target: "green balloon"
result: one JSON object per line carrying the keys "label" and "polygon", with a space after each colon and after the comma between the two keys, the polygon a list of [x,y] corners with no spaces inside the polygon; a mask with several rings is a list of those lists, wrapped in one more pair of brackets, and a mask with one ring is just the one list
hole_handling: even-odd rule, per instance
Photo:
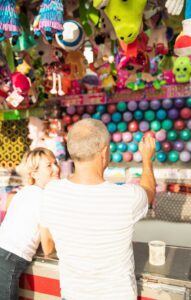
{"label": "green balloon", "polygon": [[110,142],[110,150],[112,153],[116,151],[117,150],[117,146],[114,142]]}
{"label": "green balloon", "polygon": [[157,120],[155,120],[151,122],[151,129],[156,132],[160,130],[161,128],[161,123]]}
{"label": "green balloon", "polygon": [[163,121],[162,124],[162,128],[166,130],[170,130],[173,126],[173,121],[169,119],[167,119]]}
{"label": "green balloon", "polygon": [[183,130],[182,130],[180,134],[180,138],[185,141],[186,141],[190,140],[191,136],[191,134],[190,130],[186,129],[185,129]]}
{"label": "green balloon", "polygon": [[187,106],[190,107],[191,107],[191,98],[188,98],[186,101]]}
{"label": "green balloon", "polygon": [[122,112],[126,111],[127,107],[127,106],[126,102],[120,102],[118,103],[117,104],[117,110],[121,112]]}
{"label": "green balloon", "polygon": [[155,117],[155,113],[151,110],[149,110],[145,112],[144,116],[145,120],[149,121],[153,121]]}
{"label": "green balloon", "polygon": [[125,132],[127,129],[127,123],[123,122],[119,122],[121,123],[118,123],[117,127],[118,131],[123,132]]}
{"label": "green balloon", "polygon": [[174,130],[170,130],[169,132],[168,130],[167,136],[168,140],[173,141],[177,139],[178,135],[178,133]]}
{"label": "green balloon", "polygon": [[179,156],[178,152],[174,151],[170,151],[168,154],[168,160],[172,162],[176,162],[179,158]]}

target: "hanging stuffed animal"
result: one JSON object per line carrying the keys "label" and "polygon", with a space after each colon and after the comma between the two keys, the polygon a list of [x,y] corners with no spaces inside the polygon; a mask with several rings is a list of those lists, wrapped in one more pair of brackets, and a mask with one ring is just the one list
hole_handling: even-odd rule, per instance
{"label": "hanging stuffed animal", "polygon": [[17,41],[20,34],[20,29],[19,18],[16,12],[16,0],[1,0],[0,3],[0,42],[8,38],[12,38],[12,45],[15,45]]}
{"label": "hanging stuffed animal", "polygon": [[56,33],[61,33],[63,29],[63,25],[64,21],[63,17],[64,11],[62,0],[43,0],[42,4],[40,6],[39,13],[35,18],[33,26],[34,30],[35,38],[37,38],[41,35],[45,36],[46,40],[50,43],[51,43]]}
{"label": "hanging stuffed animal", "polygon": [[93,5],[99,9],[103,9],[105,13],[111,22],[115,31],[117,38],[127,44],[133,43],[141,31],[142,23],[142,19],[143,13],[147,0],[136,0],[138,1],[132,0],[125,1],[119,0],[93,0]]}
{"label": "hanging stuffed animal", "polygon": [[175,60],[173,68],[173,73],[175,76],[176,82],[181,83],[185,83],[190,82],[191,72],[191,63],[189,58],[187,57],[179,57]]}

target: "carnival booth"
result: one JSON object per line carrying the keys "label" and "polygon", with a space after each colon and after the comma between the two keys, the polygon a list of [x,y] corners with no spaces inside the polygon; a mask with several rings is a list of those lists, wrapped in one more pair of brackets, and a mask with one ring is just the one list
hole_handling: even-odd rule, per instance
{"label": "carnival booth", "polygon": [[[99,1],[23,0],[2,0],[0,6],[0,223],[4,218],[12,197],[24,184],[16,171],[25,151],[42,145],[52,150],[56,156],[61,167],[63,177],[70,175],[73,170],[73,164],[67,152],[67,133],[72,124],[83,118],[92,118],[104,121],[111,136],[110,148],[111,162],[105,173],[105,179],[122,185],[127,182],[139,183],[142,171],[142,159],[138,146],[144,135],[153,135],[156,139],[156,153],[153,159],[154,171],[157,183],[157,191],[156,198],[146,217],[136,225],[134,235],[135,266],[138,290],[138,300],[191,300],[191,138],[191,12],[191,0],[130,0],[126,1],[114,0]],[[60,299],[58,262],[56,253],[45,259],[40,248],[33,261],[20,281],[20,300]],[[151,265],[149,258],[149,242],[154,240],[166,242],[165,261],[163,265]]]}

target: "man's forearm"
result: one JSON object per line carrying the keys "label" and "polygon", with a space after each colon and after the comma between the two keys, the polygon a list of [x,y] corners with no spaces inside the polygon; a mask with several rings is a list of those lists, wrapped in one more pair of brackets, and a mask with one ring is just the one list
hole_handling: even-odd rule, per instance
{"label": "man's forearm", "polygon": [[140,184],[145,190],[147,194],[148,198],[149,204],[152,204],[152,202],[154,199],[156,191],[156,183],[153,170],[152,162],[150,161],[146,161],[142,163],[144,164],[143,165],[142,176],[141,177]]}

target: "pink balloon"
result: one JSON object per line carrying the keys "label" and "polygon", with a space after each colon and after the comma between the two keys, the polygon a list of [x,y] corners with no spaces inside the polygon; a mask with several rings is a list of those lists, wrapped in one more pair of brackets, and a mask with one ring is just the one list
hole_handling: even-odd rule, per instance
{"label": "pink balloon", "polygon": [[133,137],[131,133],[129,132],[125,132],[121,134],[123,135],[122,136],[123,142],[130,142],[131,141]]}
{"label": "pink balloon", "polygon": [[164,141],[166,138],[166,131],[163,129],[159,130],[161,131],[156,132],[155,137],[158,141]]}
{"label": "pink balloon", "polygon": [[127,162],[131,161],[133,157],[133,154],[131,152],[127,151],[128,152],[123,153],[123,160]]}
{"label": "pink balloon", "polygon": [[120,132],[117,132],[113,133],[112,137],[112,141],[116,142],[117,143],[121,141],[122,139],[122,134]]}

